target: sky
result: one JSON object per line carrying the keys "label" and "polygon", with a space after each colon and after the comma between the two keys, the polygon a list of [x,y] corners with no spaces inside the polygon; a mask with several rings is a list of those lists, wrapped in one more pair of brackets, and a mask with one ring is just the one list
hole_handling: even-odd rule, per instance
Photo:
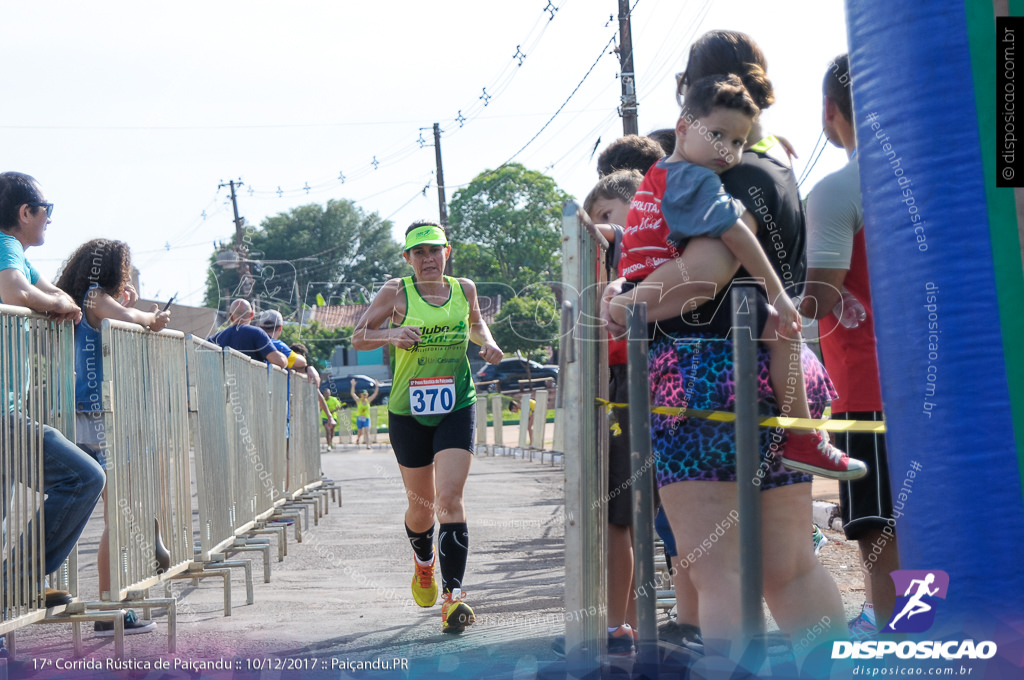
{"label": "sky", "polygon": [[[540,0],[354,3],[333,1],[189,0],[163,4],[114,1],[35,0],[30,3],[6,3],[0,13],[0,82],[5,104],[0,110],[1,169],[23,171],[37,178],[55,208],[45,244],[26,253],[43,275],[53,280],[61,263],[79,244],[97,237],[122,239],[131,246],[143,297],[201,305],[208,259],[218,241],[230,241],[235,231],[226,181],[241,180],[237,207],[249,225],[304,204],[344,198],[393,222],[396,240],[413,219],[439,217],[431,125],[439,122],[447,199],[481,172],[512,160],[552,176],[561,188],[581,201],[596,180],[593,154],[621,135],[619,65],[611,50],[618,41],[617,0]],[[766,55],[778,102],[763,116],[765,130],[787,137],[797,149],[796,172],[801,176],[821,135],[821,79],[832,57],[846,51],[846,31],[841,0],[766,2],[742,0],[634,0],[632,31],[641,134],[675,123],[674,74],[683,69],[691,40],[710,29],[732,29],[752,34]],[[829,145],[808,174],[802,190],[845,163],[843,151]]]}

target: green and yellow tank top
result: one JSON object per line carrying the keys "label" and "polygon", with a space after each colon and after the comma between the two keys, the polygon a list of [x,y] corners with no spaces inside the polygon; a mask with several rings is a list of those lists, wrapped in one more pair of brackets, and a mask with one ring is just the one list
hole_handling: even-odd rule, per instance
{"label": "green and yellow tank top", "polygon": [[358,398],[355,412],[357,416],[369,417],[370,413],[370,403],[368,398]]}
{"label": "green and yellow tank top", "polygon": [[421,342],[408,350],[394,349],[395,364],[393,385],[389,403],[389,411],[399,415],[411,415],[424,425],[435,426],[449,413],[475,403],[476,395],[467,355],[469,339],[469,303],[458,280],[445,276],[450,290],[448,301],[438,307],[423,299],[410,276],[402,279],[406,300],[406,314],[400,326],[420,327]]}

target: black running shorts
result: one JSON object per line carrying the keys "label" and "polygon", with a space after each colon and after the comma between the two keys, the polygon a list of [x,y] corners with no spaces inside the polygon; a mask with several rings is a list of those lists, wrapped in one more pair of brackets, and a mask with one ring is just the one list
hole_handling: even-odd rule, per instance
{"label": "black running shorts", "polygon": [[[893,506],[890,488],[887,454],[884,434],[848,432],[836,433],[836,446],[851,457],[864,461],[869,469],[868,474],[857,481],[839,481],[841,508],[844,532],[848,540],[858,540],[868,531],[881,530],[888,525],[893,526]],[[832,419],[879,421],[883,420],[882,412],[841,412],[831,414]]]}
{"label": "black running shorts", "polygon": [[[618,436],[610,432],[609,447],[608,505],[608,520],[610,524],[628,527],[632,526],[633,513],[631,495],[631,471],[629,429],[629,409],[616,409],[614,415],[622,431]],[[609,400],[615,403],[627,403],[628,397],[627,364],[610,366]]]}
{"label": "black running shorts", "polygon": [[464,449],[474,454],[476,403],[449,413],[438,425],[432,427],[421,424],[412,416],[389,413],[389,421],[388,425],[390,440],[399,464],[408,468],[419,468],[431,465],[437,452],[448,449]]}

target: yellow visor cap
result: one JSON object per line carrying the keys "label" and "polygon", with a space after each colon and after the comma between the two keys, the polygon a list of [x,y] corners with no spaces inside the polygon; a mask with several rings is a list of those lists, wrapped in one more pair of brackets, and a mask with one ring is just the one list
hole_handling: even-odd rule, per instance
{"label": "yellow visor cap", "polygon": [[447,245],[448,241],[442,228],[434,225],[427,225],[417,228],[408,233],[406,237],[405,251],[419,245]]}

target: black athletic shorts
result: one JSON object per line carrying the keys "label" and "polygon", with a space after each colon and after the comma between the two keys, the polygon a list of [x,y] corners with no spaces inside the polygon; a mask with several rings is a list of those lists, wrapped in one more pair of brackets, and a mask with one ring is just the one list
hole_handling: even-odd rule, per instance
{"label": "black athletic shorts", "polygon": [[[629,410],[618,408],[613,411],[615,420],[622,430],[619,435],[609,433],[608,518],[609,524],[625,527],[632,527],[634,523],[634,516],[632,494],[632,479],[629,419]],[[614,403],[628,403],[628,364],[610,365],[609,400]],[[656,482],[653,485],[654,503],[655,510],[661,504]]]}
{"label": "black athletic shorts", "polygon": [[410,468],[426,467],[432,464],[436,453],[448,449],[464,449],[474,454],[476,403],[470,405],[447,414],[438,425],[432,427],[421,424],[412,416],[390,413],[388,426],[390,441],[400,465]]}
{"label": "black athletic shorts", "polygon": [[[754,340],[760,339],[768,319],[768,302],[767,295],[763,286],[749,282],[733,281],[713,299],[706,302],[696,309],[673,318],[662,320],[648,324],[653,338],[657,334],[675,337],[692,337],[696,334],[707,334],[723,338],[731,338],[732,325],[732,312],[730,291],[733,285],[750,285],[756,290],[756,328],[754,334]],[[637,283],[626,281],[623,287],[624,292],[632,289]]]}
{"label": "black athletic shorts", "polygon": [[[633,525],[633,515],[630,484],[631,470],[629,432],[629,409],[616,409],[613,414],[621,429],[620,435],[609,433],[608,517],[608,522],[615,525],[629,527]],[[615,403],[628,403],[628,365],[610,365],[609,400]]]}
{"label": "black athletic shorts", "polygon": [[[870,530],[882,530],[886,525],[894,526],[893,511],[885,438],[884,434],[847,432],[836,433],[836,446],[852,457],[864,461],[870,470],[866,476],[856,481],[839,481],[840,501],[844,532],[848,540],[857,540]],[[835,420],[857,420],[882,421],[884,415],[880,412],[841,412],[830,415]]]}

